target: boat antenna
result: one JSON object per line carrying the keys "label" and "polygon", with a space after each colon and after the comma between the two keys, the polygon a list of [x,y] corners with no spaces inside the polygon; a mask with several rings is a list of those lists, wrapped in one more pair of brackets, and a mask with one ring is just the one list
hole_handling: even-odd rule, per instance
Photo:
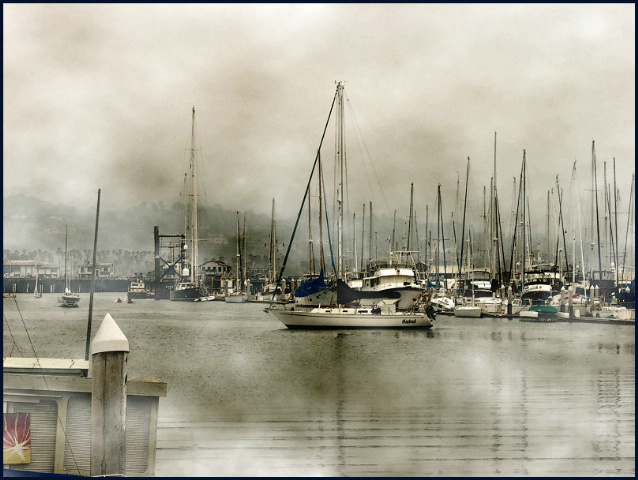
{"label": "boat antenna", "polygon": [[98,233],[100,201],[100,197],[101,189],[98,189],[97,205],[95,229],[93,251],[93,264],[91,284],[88,319],[87,332],[85,356],[85,360],[89,360],[91,333],[92,316],[93,306],[93,301],[95,288],[96,266],[97,241]]}

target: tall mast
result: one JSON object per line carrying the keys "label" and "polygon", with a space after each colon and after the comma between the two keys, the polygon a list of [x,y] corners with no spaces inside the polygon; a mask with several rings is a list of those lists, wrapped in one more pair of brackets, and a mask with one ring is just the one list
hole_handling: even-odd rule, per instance
{"label": "tall mast", "polygon": [[68,225],[69,224],[65,225],[65,265],[64,269],[65,279],[65,289],[69,289],[69,280],[67,271],[67,267],[68,245]]}
{"label": "tall mast", "polygon": [[370,201],[369,204],[369,253],[368,251],[369,260],[377,257],[376,253],[376,249],[374,253],[373,252],[373,219],[372,212],[373,214],[372,205],[372,201]]}
{"label": "tall mast", "polygon": [[[362,228],[361,251],[361,269],[362,271],[366,269],[365,258],[365,221],[366,209],[366,205],[367,204],[363,203],[362,224]],[[370,244],[369,247],[369,251],[371,247],[371,245]]]}
{"label": "tall mast", "polygon": [[521,292],[523,292],[523,288],[525,284],[525,274],[526,252],[526,241],[527,235],[526,230],[526,211],[525,204],[526,194],[525,190],[526,182],[525,172],[526,160],[526,153],[523,149],[523,163],[521,179],[520,186],[522,194],[522,202],[523,206],[522,211],[523,242],[522,249],[522,258],[521,281]]}
{"label": "tall mast", "polygon": [[242,291],[245,291],[246,287],[246,281],[248,277],[247,260],[247,253],[246,230],[246,212],[244,212],[243,227],[241,246],[241,255],[242,259],[241,268]]}
{"label": "tall mast", "polygon": [[594,141],[592,141],[592,155],[594,178],[595,207],[597,234],[598,266],[599,264],[599,280],[602,279],[602,263],[601,256],[600,235],[599,212],[598,204],[597,183],[596,167],[595,146]]}
{"label": "tall mast", "polygon": [[275,211],[275,200],[273,197],[272,204],[272,213],[271,230],[270,253],[271,273],[270,271],[271,278],[270,280],[272,284],[276,279],[276,234]]}
{"label": "tall mast", "polygon": [[409,216],[408,224],[407,241],[407,247],[406,249],[408,253],[410,250],[410,244],[412,232],[412,228],[413,206],[413,183],[411,183],[410,203]]}
{"label": "tall mast", "polygon": [[240,232],[239,217],[239,213],[237,210],[237,224],[236,233],[237,237],[236,244],[236,273],[234,291],[239,293],[240,289],[240,265],[241,261],[240,248]]}
{"label": "tall mast", "polygon": [[[309,265],[309,274],[313,275],[315,270],[314,259],[313,239],[312,232],[312,207],[311,209],[312,202],[310,199],[310,184],[308,187],[309,196],[308,205],[308,243]],[[319,228],[322,233],[321,204],[322,199],[321,190],[321,182],[319,182]],[[320,268],[323,269],[323,251],[322,234],[320,233]],[[318,157],[318,166],[319,178],[321,178],[321,167],[320,154]]]}
{"label": "tall mast", "polygon": [[438,186],[438,198],[440,217],[441,221],[440,224],[442,244],[443,255],[444,277],[444,287],[447,292],[448,284],[446,268],[446,260],[445,243],[443,223],[442,206],[440,187],[440,183]]}
{"label": "tall mast", "polygon": [[[575,181],[576,188],[575,189],[575,195],[572,195],[572,199],[576,201],[578,216],[578,226],[580,247],[581,259],[581,273],[584,281],[585,268],[584,253],[582,234],[581,217],[579,191],[576,168],[576,159],[573,165],[572,177]],[[574,226],[574,236],[576,229]],[[575,275],[573,275],[574,279],[575,282]],[[575,271],[575,264],[574,269]]]}
{"label": "tall mast", "polygon": [[343,206],[344,188],[344,142],[343,131],[344,127],[343,122],[344,116],[343,93],[343,86],[340,81],[337,85],[337,120],[336,124],[337,128],[336,150],[337,158],[337,166],[339,170],[339,175],[337,193],[337,204],[338,212],[337,229],[338,233],[337,260],[337,278],[343,278],[344,274],[343,261],[343,216],[344,204]]}
{"label": "tall mast", "polygon": [[496,197],[497,193],[496,184],[496,132],[494,132],[494,180],[492,184],[492,198],[491,200],[492,210],[490,218],[490,253],[491,251],[490,260],[490,272],[492,278],[501,278],[500,269],[497,267],[498,263],[499,246],[498,229],[498,207]]}
{"label": "tall mast", "polygon": [[197,197],[198,193],[197,188],[195,154],[195,106],[192,109],[192,120],[191,143],[190,153],[191,195],[190,201],[191,209],[191,226],[192,230],[191,245],[190,279],[193,284],[197,281],[197,271],[199,263],[198,258],[198,216]]}
{"label": "tall mast", "polygon": [[614,218],[615,240],[616,244],[615,253],[615,259],[616,285],[618,286],[619,277],[618,274],[620,268],[619,261],[619,250],[620,244],[618,235],[617,206],[617,201],[618,195],[616,183],[616,177],[615,156],[613,159],[613,176],[614,206]]}
{"label": "tall mast", "polygon": [[630,226],[633,234],[634,227],[633,223],[634,217],[634,201],[635,179],[635,174],[632,174],[632,179],[631,183],[630,192],[628,214],[627,227],[626,231],[625,244],[623,251],[623,261],[622,259],[623,273],[625,268],[627,257],[627,243],[629,236],[630,230]]}

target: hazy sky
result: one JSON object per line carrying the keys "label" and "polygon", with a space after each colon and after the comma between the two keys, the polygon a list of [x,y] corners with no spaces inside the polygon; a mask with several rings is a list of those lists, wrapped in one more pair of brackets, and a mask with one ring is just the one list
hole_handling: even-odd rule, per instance
{"label": "hazy sky", "polygon": [[[497,184],[510,204],[514,176],[519,177],[524,148],[533,192],[543,203],[558,174],[566,189],[575,159],[582,191],[590,184],[592,139],[595,143],[601,183],[603,162],[608,162],[608,182],[615,157],[618,186],[627,202],[635,158],[635,4],[222,4],[3,4],[4,22],[4,195],[31,194],[46,200],[94,209],[97,188],[102,189],[102,207],[108,209],[161,200],[169,204],[178,201],[190,138],[192,106],[196,107],[196,124],[206,196],[201,203],[268,214],[275,197],[279,216],[296,215],[338,81],[343,81],[356,126],[348,137],[351,204],[377,200],[377,213],[408,209],[410,182],[414,182],[416,209],[434,209],[437,185],[441,184],[444,208],[452,207],[459,177],[463,186],[468,156],[471,160],[472,183],[488,186],[493,169],[494,135],[497,131]],[[335,132],[329,129],[326,142],[331,145]]]}

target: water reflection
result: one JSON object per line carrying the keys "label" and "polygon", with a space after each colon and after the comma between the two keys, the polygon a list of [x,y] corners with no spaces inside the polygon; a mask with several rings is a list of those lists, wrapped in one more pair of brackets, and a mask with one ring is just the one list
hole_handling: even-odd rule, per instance
{"label": "water reflection", "polygon": [[[257,304],[230,305],[220,301],[184,306],[176,302],[140,302],[116,306],[106,294],[96,294],[96,318],[109,311],[130,341],[129,377],[157,376],[168,383],[168,395],[160,401],[156,476],[635,476],[635,351],[634,326],[596,324],[519,322],[505,319],[463,319],[438,317],[431,331],[288,331]],[[85,333],[64,309],[45,308],[30,298],[21,310],[39,356],[83,356]],[[22,322],[18,313],[5,308],[5,321],[16,339]],[[5,352],[13,347],[5,336]],[[57,345],[50,338],[63,338]]]}

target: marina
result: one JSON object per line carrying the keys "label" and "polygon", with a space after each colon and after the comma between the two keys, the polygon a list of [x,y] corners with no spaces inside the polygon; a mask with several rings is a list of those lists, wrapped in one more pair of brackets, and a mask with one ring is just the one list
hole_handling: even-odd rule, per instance
{"label": "marina", "polygon": [[[417,476],[635,476],[635,4],[540,5],[288,4],[244,7],[234,4],[150,7],[136,4],[7,4],[4,9],[7,22],[3,244],[4,474],[26,471],[84,476]],[[90,210],[92,191],[98,191],[95,223]]]}
{"label": "marina", "polygon": [[[97,319],[109,312],[132,344],[128,362],[129,378],[157,377],[168,385],[159,405],[155,476],[635,476],[635,324],[615,324],[600,319],[538,323],[505,318],[463,318],[438,314],[430,330],[289,330],[259,304],[230,305],[223,302],[186,303],[143,299],[130,304],[114,303],[115,293],[96,293],[94,310]],[[35,354],[44,357],[79,358],[84,352],[87,303],[73,309],[55,309],[56,296],[20,294],[3,300],[5,323],[3,341],[4,355]]]}

